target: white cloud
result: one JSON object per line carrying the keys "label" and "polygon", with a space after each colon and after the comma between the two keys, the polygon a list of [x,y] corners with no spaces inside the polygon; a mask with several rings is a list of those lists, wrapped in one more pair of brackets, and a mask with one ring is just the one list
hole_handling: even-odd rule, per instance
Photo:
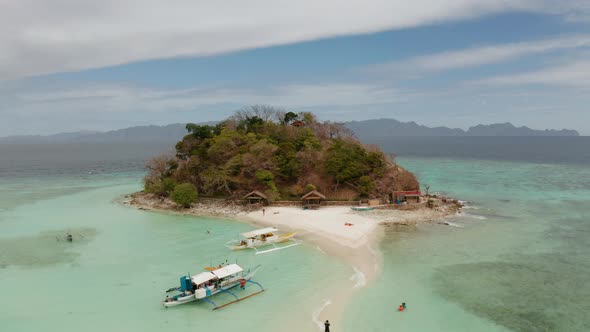
{"label": "white cloud", "polygon": [[590,61],[578,61],[570,63],[552,66],[533,71],[499,76],[488,78],[474,82],[477,84],[498,85],[523,85],[528,84],[572,87],[585,89],[590,88]]}
{"label": "white cloud", "polygon": [[440,71],[465,68],[470,68],[509,61],[528,56],[571,49],[577,49],[590,48],[590,35],[574,35],[536,41],[491,45],[478,47],[455,51],[444,52],[431,55],[414,57],[410,59],[371,66],[365,69],[369,71],[384,74],[401,73],[419,73]]}
{"label": "white cloud", "polygon": [[[198,87],[172,90],[116,84],[70,85],[50,85],[45,82],[38,84],[22,81],[17,85],[5,83],[0,85],[0,136],[19,134],[43,134],[81,130],[109,130],[137,125],[166,124],[178,122],[218,120],[226,117],[239,107],[252,104],[269,104],[297,111],[306,110],[315,112],[320,118],[336,120],[357,120],[371,118],[391,117],[406,121],[416,121],[429,125],[440,125],[464,127],[483,122],[510,121],[538,127],[562,127],[580,129],[590,134],[588,116],[584,110],[588,104],[588,94],[578,93],[570,89],[505,85],[473,84],[460,89],[446,87],[423,90],[418,92],[375,83],[331,82],[320,84],[290,84],[268,87]],[[586,72],[590,66],[571,69]],[[560,123],[555,122],[555,117],[563,112],[568,116],[558,116]],[[550,104],[552,108],[538,111]]]}
{"label": "white cloud", "polygon": [[[91,85],[83,87],[75,87],[36,91],[10,93],[12,99],[18,99],[19,103],[44,105],[49,103],[66,104],[81,102],[88,104],[96,104],[96,107],[114,111],[123,111],[133,109],[138,109],[166,112],[172,109],[186,109],[223,103],[248,104],[264,103],[293,108],[319,106],[361,105],[377,103],[388,103],[403,100],[401,94],[391,87],[369,84],[339,83],[327,83],[325,84],[288,84],[275,87],[251,89],[245,88],[197,88],[173,90],[161,90],[139,87],[116,85]],[[102,108],[109,103],[110,107]],[[7,95],[0,92],[0,96]]]}
{"label": "white cloud", "polygon": [[[252,88],[234,87],[196,87],[188,89],[158,89],[147,87],[116,84],[93,84],[73,86],[51,86],[45,83],[27,85],[22,81],[16,86],[8,84],[0,85],[0,117],[4,119],[0,124],[0,136],[22,133],[50,133],[58,131],[74,131],[80,129],[104,130],[140,124],[166,124],[171,122],[217,120],[225,117],[241,106],[255,104],[268,104],[295,110],[300,109],[336,109],[344,107],[364,109],[370,106],[405,102],[413,95],[400,92],[392,87],[375,84],[329,82],[321,84],[286,84],[277,86]],[[27,129],[15,123],[28,123]]]}
{"label": "white cloud", "polygon": [[143,60],[183,56],[203,56],[244,49],[268,46],[342,35],[357,34],[417,26],[508,11],[537,11],[568,15],[576,8],[580,8],[584,3],[576,0],[563,0],[556,6],[545,0],[415,0],[410,2],[399,0],[325,0],[321,1],[303,0],[296,1],[278,0],[235,0],[215,1],[193,0],[55,0],[51,1],[31,0],[20,0],[0,3],[0,77],[5,79],[107,66]]}
{"label": "white cloud", "polygon": [[39,86],[0,86],[0,116],[5,120],[0,123],[0,137],[20,132],[25,128],[15,127],[15,123],[30,123],[26,129],[32,133],[76,130],[80,128],[101,130],[119,127],[118,123],[125,123],[126,126],[140,124],[168,123],[178,121],[188,121],[195,118],[202,120],[217,120],[223,118],[241,106],[255,104],[268,104],[296,110],[304,108],[321,109],[348,107],[363,109],[368,106],[404,102],[412,95],[402,93],[391,87],[374,84],[350,83],[327,83],[323,84],[287,84],[278,86],[253,88],[205,87],[171,90],[117,84],[50,87],[46,83]]}

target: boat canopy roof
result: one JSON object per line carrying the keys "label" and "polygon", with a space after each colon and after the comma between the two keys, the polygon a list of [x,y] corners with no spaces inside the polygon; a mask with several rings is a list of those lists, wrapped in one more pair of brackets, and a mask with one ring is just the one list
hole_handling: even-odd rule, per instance
{"label": "boat canopy roof", "polygon": [[215,276],[219,278],[223,278],[243,271],[243,270],[239,265],[235,264],[231,264],[229,265],[228,265],[218,269],[211,272],[209,272],[215,275]]}
{"label": "boat canopy roof", "polygon": [[193,282],[198,285],[199,284],[201,284],[213,279],[217,278],[217,276],[211,272],[204,272],[200,273],[191,277],[192,282]]}
{"label": "boat canopy roof", "polygon": [[245,238],[250,238],[269,233],[276,232],[278,231],[278,229],[271,227],[269,228],[265,228],[252,231],[243,233],[240,235],[243,236]]}

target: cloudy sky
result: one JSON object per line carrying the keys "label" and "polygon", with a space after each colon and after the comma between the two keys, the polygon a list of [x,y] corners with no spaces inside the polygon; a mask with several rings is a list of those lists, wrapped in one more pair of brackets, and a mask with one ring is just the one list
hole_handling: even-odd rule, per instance
{"label": "cloudy sky", "polygon": [[590,1],[584,0],[325,0],[321,1],[253,0],[204,1],[200,0],[51,0],[7,0],[0,3],[0,136],[19,134],[47,134],[67,131],[116,129],[137,125],[220,120],[245,104],[270,104],[294,111],[314,111],[320,118],[342,121],[384,117],[426,124],[466,128],[477,123],[510,122],[535,128],[572,128],[590,136]]}

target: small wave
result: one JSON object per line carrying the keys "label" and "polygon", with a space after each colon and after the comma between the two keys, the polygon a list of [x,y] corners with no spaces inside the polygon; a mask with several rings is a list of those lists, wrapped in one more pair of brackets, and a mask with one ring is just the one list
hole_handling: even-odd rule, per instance
{"label": "small wave", "polygon": [[474,219],[481,220],[485,220],[488,218],[486,217],[481,215],[471,214],[465,214],[462,216],[471,218]]}
{"label": "small wave", "polygon": [[462,228],[465,226],[457,224],[450,222],[447,221],[446,223],[445,221],[446,225],[456,227]]}
{"label": "small wave", "polygon": [[324,324],[320,319],[319,321],[319,317],[321,313],[326,307],[332,303],[330,299],[325,299],[322,305],[312,313],[312,321],[317,325],[320,330],[324,330]]}
{"label": "small wave", "polygon": [[368,244],[366,246],[368,250],[373,256],[375,260],[374,269],[374,270],[376,273],[379,269],[378,259],[377,258],[379,254],[379,252],[373,248]]}
{"label": "small wave", "polygon": [[355,273],[348,279],[355,282],[355,285],[352,287],[355,288],[364,287],[366,284],[366,278],[364,273],[359,270],[355,267],[353,267]]}
{"label": "small wave", "polygon": [[368,250],[372,255],[376,257],[379,253],[378,251],[373,248],[368,244],[366,246]]}
{"label": "small wave", "polygon": [[479,210],[480,208],[481,207],[471,204],[474,202],[464,201],[459,201],[461,204],[463,209],[468,209]]}
{"label": "small wave", "polygon": [[321,253],[325,254],[327,253],[318,246],[316,246],[316,249],[320,251]]}

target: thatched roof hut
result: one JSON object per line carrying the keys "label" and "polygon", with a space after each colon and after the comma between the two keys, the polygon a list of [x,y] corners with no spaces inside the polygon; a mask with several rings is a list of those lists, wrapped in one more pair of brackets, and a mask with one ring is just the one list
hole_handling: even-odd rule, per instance
{"label": "thatched roof hut", "polygon": [[244,200],[248,202],[248,204],[260,204],[265,205],[268,203],[268,199],[266,195],[263,193],[259,191],[254,190],[243,197]]}
{"label": "thatched roof hut", "polygon": [[316,190],[312,190],[306,194],[301,197],[302,202],[304,206],[304,208],[319,208],[321,205],[322,200],[326,200],[326,196]]}

